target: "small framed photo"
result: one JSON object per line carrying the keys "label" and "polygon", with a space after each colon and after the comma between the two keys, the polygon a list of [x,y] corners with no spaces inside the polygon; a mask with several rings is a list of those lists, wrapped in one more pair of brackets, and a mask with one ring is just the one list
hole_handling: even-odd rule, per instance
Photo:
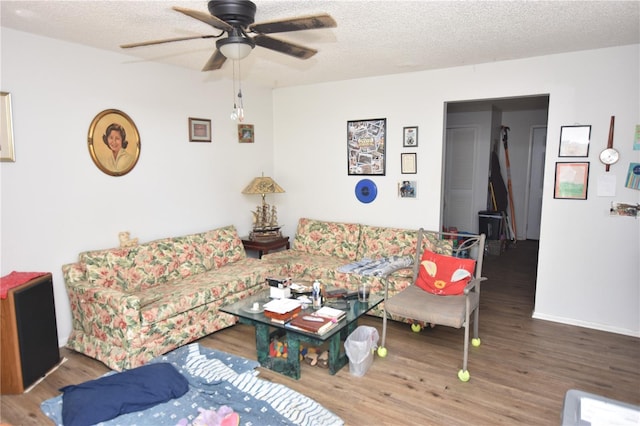
{"label": "small framed photo", "polygon": [[248,124],[238,124],[238,139],[240,143],[254,143],[254,125]]}
{"label": "small framed photo", "polygon": [[589,173],[589,162],[557,162],[555,172],[554,199],[562,199],[587,200],[587,193]]}
{"label": "small framed photo", "polygon": [[413,126],[411,127],[403,127],[403,147],[418,147],[418,126]]}
{"label": "small framed photo", "polygon": [[401,153],[401,174],[417,174],[417,153]]}
{"label": "small framed photo", "polygon": [[559,152],[559,157],[588,157],[589,149],[591,126],[589,125],[575,125],[573,126],[562,126],[561,130]]}
{"label": "small framed photo", "polygon": [[417,184],[418,182],[414,181],[405,180],[398,183],[398,196],[401,198],[416,198]]}
{"label": "small framed photo", "polygon": [[194,118],[189,117],[189,142],[211,142],[211,120],[208,119]]}

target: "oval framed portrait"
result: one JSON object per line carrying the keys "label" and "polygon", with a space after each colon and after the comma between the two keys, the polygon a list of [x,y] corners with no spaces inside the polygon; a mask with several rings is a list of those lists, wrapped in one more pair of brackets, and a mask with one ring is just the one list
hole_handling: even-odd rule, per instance
{"label": "oval framed portrait", "polygon": [[105,173],[112,176],[121,176],[126,174],[134,168],[140,156],[141,143],[139,133],[133,120],[124,112],[114,109],[109,109],[101,112],[94,118],[89,128],[88,141],[88,146],[91,157],[98,168]]}

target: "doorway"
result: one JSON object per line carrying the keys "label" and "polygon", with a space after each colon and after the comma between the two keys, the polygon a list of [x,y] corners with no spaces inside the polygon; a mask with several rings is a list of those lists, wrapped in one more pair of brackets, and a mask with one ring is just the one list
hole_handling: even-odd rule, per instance
{"label": "doorway", "polygon": [[[510,225],[516,240],[539,239],[540,229],[543,177],[549,95],[538,95],[521,97],[449,102],[445,104],[446,128],[444,141],[443,182],[441,220],[442,226],[475,233],[479,231],[478,212],[494,210],[495,202],[489,189],[489,175],[491,154],[494,149],[498,155],[502,177],[506,187],[510,178],[511,182],[514,216],[507,210]],[[507,128],[508,150],[505,150],[503,126]],[[508,152],[510,168],[506,167],[506,156]]]}
{"label": "doorway", "polygon": [[[506,188],[510,179],[512,191],[509,202],[513,199],[514,218],[509,217],[509,226],[512,230],[516,249],[518,240],[522,240],[522,250],[534,248],[536,260],[541,226],[542,194],[546,146],[549,98],[548,94],[522,97],[450,102],[445,103],[445,123],[441,223],[443,228],[456,228],[460,231],[479,232],[479,211],[495,210],[496,203],[489,188],[489,177],[492,153],[496,152],[500,165],[500,171]],[[505,126],[510,129],[506,131],[508,142],[504,142]],[[506,156],[508,152],[510,168],[506,167]],[[535,283],[532,293],[532,302],[535,297]],[[505,237],[510,233],[506,230],[502,230]],[[510,215],[510,206],[506,213]]]}

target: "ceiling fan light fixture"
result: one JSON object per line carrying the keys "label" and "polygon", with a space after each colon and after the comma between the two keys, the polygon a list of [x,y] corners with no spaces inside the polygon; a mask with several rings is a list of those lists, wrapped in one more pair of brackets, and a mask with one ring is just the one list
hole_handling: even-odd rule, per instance
{"label": "ceiling fan light fixture", "polygon": [[221,53],[228,59],[235,60],[241,60],[248,56],[255,46],[255,42],[251,38],[235,35],[229,35],[227,38],[216,40],[216,46]]}

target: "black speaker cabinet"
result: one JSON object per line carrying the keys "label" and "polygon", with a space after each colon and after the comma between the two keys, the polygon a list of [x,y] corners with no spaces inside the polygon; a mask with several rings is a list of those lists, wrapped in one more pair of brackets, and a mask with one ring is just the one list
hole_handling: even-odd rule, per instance
{"label": "black speaker cabinet", "polygon": [[9,290],[7,298],[0,301],[0,394],[14,394],[21,393],[56,366],[60,360],[53,290],[52,274],[47,274],[31,280],[24,284]]}

